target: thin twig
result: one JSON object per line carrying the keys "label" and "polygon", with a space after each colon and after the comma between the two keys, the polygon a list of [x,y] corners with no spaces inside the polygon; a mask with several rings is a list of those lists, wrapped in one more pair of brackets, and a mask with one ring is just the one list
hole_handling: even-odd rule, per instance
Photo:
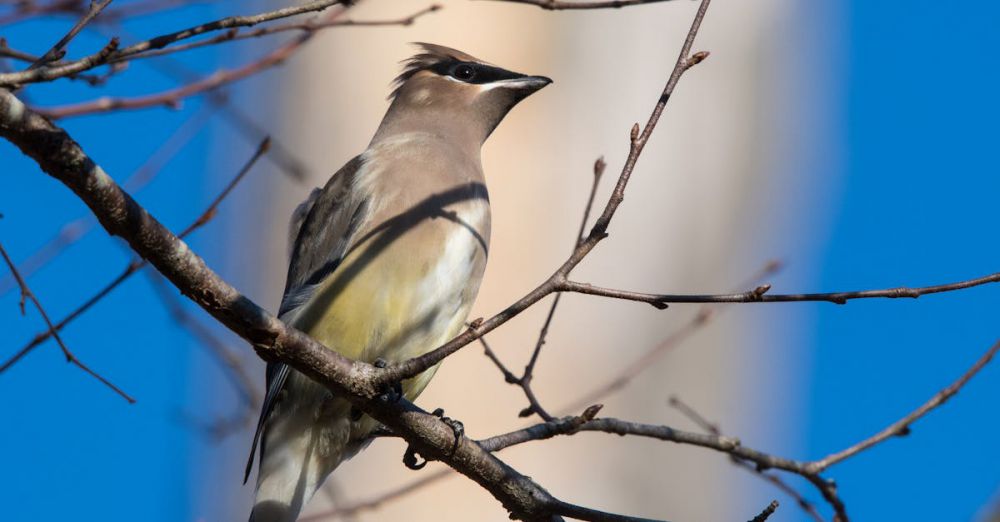
{"label": "thin twig", "polygon": [[[612,394],[622,389],[644,371],[652,367],[654,363],[679,346],[688,338],[708,325],[714,318],[718,317],[718,305],[706,304],[701,307],[690,320],[637,358],[604,384],[559,410],[561,416],[578,410],[590,404],[602,401]],[[781,263],[777,261],[769,261],[758,273],[749,278],[749,284],[754,284],[758,281],[774,274],[781,268]]]}
{"label": "thin twig", "polygon": [[762,285],[750,291],[732,294],[707,294],[697,295],[675,294],[652,294],[597,287],[589,284],[566,280],[557,285],[559,291],[574,292],[586,294],[647,303],[659,308],[664,308],[667,304],[682,303],[761,303],[817,301],[844,304],[851,300],[878,298],[917,298],[921,296],[965,289],[992,283],[1000,282],[1000,272],[981,277],[945,284],[921,287],[901,287],[885,289],[822,293],[790,294],[768,294],[771,285]]}
{"label": "thin twig", "polygon": [[180,41],[207,33],[234,28],[252,26],[257,24],[307,13],[321,11],[341,2],[341,0],[315,0],[301,5],[283,8],[249,16],[233,16],[202,24],[160,36],[119,49],[116,41],[113,49],[51,67],[44,67],[16,73],[0,74],[0,85],[18,85],[48,81],[74,74],[129,56],[153,49],[159,49]]}
{"label": "thin twig", "polygon": [[[115,64],[108,67],[107,72],[100,74],[93,74],[84,72],[68,75],[67,78],[74,80],[80,80],[85,82],[92,86],[96,86],[103,85],[110,77],[124,69],[124,64]],[[0,37],[0,57],[4,57],[32,64],[38,62],[41,58],[40,56],[11,48],[7,43],[6,39]],[[50,67],[57,65],[61,62],[57,60],[46,65]]]}
{"label": "thin twig", "polygon": [[16,280],[21,290],[21,299],[20,303],[22,314],[24,313],[24,306],[25,300],[30,300],[38,311],[46,324],[49,332],[55,339],[68,362],[76,366],[102,383],[131,404],[136,403],[135,399],[78,359],[62,340],[41,303],[30,289],[18,271],[15,265],[2,245],[0,243],[0,254]]}
{"label": "thin twig", "polygon": [[61,38],[58,42],[36,61],[29,66],[28,70],[32,70],[45,65],[56,60],[62,59],[65,54],[65,48],[70,42],[86,25],[103,11],[113,0],[92,0],[88,9],[66,35]]}
{"label": "thin twig", "polygon": [[777,456],[743,446],[739,439],[720,435],[689,432],[662,425],[652,425],[611,418],[594,418],[583,420],[578,417],[566,417],[552,421],[545,422],[479,441],[480,445],[493,452],[515,445],[588,431],[620,435],[630,435],[707,448],[753,463],[761,471],[771,468],[778,469],[800,475],[813,483],[834,509],[841,522],[848,521],[843,503],[837,495],[834,483],[823,478],[809,469],[810,463]]}
{"label": "thin twig", "polygon": [[[818,511],[815,505],[808,500],[776,474],[760,469],[755,465],[731,455],[731,462],[735,465],[750,472],[767,481],[795,500],[798,505],[814,520],[818,522],[823,522],[822,516]],[[723,436],[718,425],[707,420],[699,413],[676,396],[671,396],[667,403],[705,431],[716,436]]]}
{"label": "thin twig", "polygon": [[169,47],[162,49],[155,49],[124,57],[111,59],[109,63],[128,61],[157,57],[221,43],[262,37],[291,31],[306,32],[314,32],[333,27],[362,27],[407,26],[412,25],[418,18],[442,9],[440,5],[433,4],[409,15],[394,19],[374,20],[360,20],[335,18],[326,20],[312,20],[270,26],[244,32],[234,29],[215,36],[194,42]]}
{"label": "thin twig", "polygon": [[191,81],[187,84],[157,93],[125,98],[105,97],[70,105],[35,109],[51,118],[63,118],[101,112],[138,109],[157,106],[176,107],[187,97],[214,91],[223,86],[252,76],[283,63],[323,28],[366,25],[371,26],[410,25],[419,17],[438,10],[439,6],[433,5],[400,19],[377,21],[355,21],[339,19],[347,11],[343,9],[330,13],[330,15],[315,22],[298,23],[260,29],[246,34],[228,32],[211,39],[166,49],[156,49],[120,58],[109,58],[106,62],[112,64],[133,59],[156,56],[231,40],[293,30],[302,32],[297,37],[240,68],[229,70],[220,70],[206,77]]}
{"label": "thin twig", "polygon": [[185,237],[207,223],[215,216],[220,205],[251,170],[261,157],[269,151],[270,143],[270,137],[265,137],[260,143],[250,158],[216,196],[198,218],[180,233],[178,237]]}
{"label": "thin twig", "polygon": [[[135,273],[145,267],[148,261],[144,259],[133,259],[121,273],[92,296],[57,323],[52,329],[40,332],[28,343],[0,365],[0,374],[6,371],[34,349],[50,338],[54,331],[59,331],[96,304]],[[226,197],[245,176],[256,162],[267,150],[269,141],[266,137],[261,143],[251,158],[240,170],[236,175],[213,200],[197,219],[182,232],[179,237],[185,237],[204,225],[214,217],[218,207]]]}
{"label": "thin twig", "polygon": [[773,500],[762,512],[748,522],[765,522],[776,511],[779,506],[778,500]]}
{"label": "thin twig", "polygon": [[[241,106],[234,104],[223,88],[205,92],[204,101],[220,110],[225,122],[231,125],[246,141],[256,144],[269,133],[250,116]],[[272,136],[271,148],[267,158],[299,185],[308,182],[308,170],[303,161],[299,159],[278,139]],[[201,80],[201,75],[174,57],[166,56],[145,63],[165,76],[177,82],[189,83]],[[115,33],[127,34],[124,28],[116,26]]]}
{"label": "thin twig", "polygon": [[813,462],[799,461],[773,455],[744,446],[738,439],[718,434],[718,428],[687,407],[687,413],[701,425],[712,429],[710,433],[704,434],[682,431],[667,426],[645,424],[610,418],[592,418],[568,417],[538,424],[480,441],[481,446],[492,451],[534,440],[542,440],[562,435],[570,435],[584,431],[595,431],[620,435],[632,435],[698,446],[719,451],[745,462],[752,462],[757,470],[778,469],[802,476],[815,486],[835,511],[835,521],[848,522],[845,505],[839,496],[834,482],[819,475],[829,467],[895,436],[907,433],[907,427],[954,395],[1000,351],[999,340],[956,381],[936,394],[929,401],[882,432],[845,450]]}
{"label": "thin twig", "polygon": [[[545,343],[548,332],[561,298],[561,294],[556,294],[550,307],[540,331],[529,361],[520,377],[514,376],[499,359],[483,338],[479,338],[487,355],[501,371],[504,375],[506,382],[520,386],[530,405],[520,412],[519,417],[526,417],[537,413],[543,420],[550,421],[554,419],[543,407],[537,398],[531,385],[534,376],[533,372],[542,348]],[[599,185],[602,176],[606,167],[605,160],[601,157],[594,162],[591,187],[579,228],[574,241],[574,249],[578,247],[583,238]]]}
{"label": "thin twig", "polygon": [[58,119],[102,112],[129,110],[159,106],[177,108],[183,99],[212,90],[249,77],[282,63],[286,60],[312,37],[314,33],[305,33],[259,58],[237,69],[219,70],[211,75],[194,82],[157,93],[132,97],[103,97],[75,104],[53,107],[34,109],[51,119]]}
{"label": "thin twig", "polygon": [[910,425],[923,417],[936,408],[942,405],[953,396],[973,377],[989,363],[1000,349],[1000,341],[998,341],[988,350],[963,374],[954,382],[940,391],[919,407],[913,411],[873,436],[843,450],[827,456],[810,464],[809,468],[816,473],[821,472],[833,465],[872,447],[892,437],[909,435],[910,431]]}

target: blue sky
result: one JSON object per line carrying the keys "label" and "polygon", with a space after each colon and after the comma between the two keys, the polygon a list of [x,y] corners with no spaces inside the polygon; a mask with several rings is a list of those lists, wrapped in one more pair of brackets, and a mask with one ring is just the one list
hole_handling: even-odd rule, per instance
{"label": "blue sky", "polygon": [[[997,143],[1000,33],[1000,4],[850,1],[838,43],[844,60],[830,103],[842,110],[834,137],[843,153],[838,171],[840,192],[833,194],[830,239],[821,254],[816,291],[942,283],[997,272],[1000,247],[996,237],[1000,173]],[[172,521],[191,519],[192,459],[205,440],[183,420],[203,400],[184,379],[192,367],[212,364],[186,333],[174,326],[143,275],[138,275],[65,331],[65,339],[76,355],[139,399],[132,407],[62,360],[54,345],[44,345],[0,378],[0,391],[9,399],[0,441],[8,452],[2,490],[7,497],[5,521],[80,519]],[[846,306],[804,305],[817,320],[812,346],[808,417],[804,422],[807,457],[819,457],[868,436],[908,412],[958,376],[1000,336],[996,328],[1000,289],[987,287],[915,300],[854,302]],[[991,442],[1000,426],[995,400],[1000,396],[1000,368],[988,367],[951,402],[913,426],[913,435],[893,441],[831,469],[854,520],[969,520],[1000,488],[1000,447]],[[6,190],[0,191],[0,238],[16,260],[26,258],[66,222],[86,214],[84,206],[5,142],[0,144]],[[69,120],[64,125],[104,168],[121,180],[144,163],[166,138],[201,110],[201,101],[192,99],[175,111],[158,109]],[[122,270],[129,258],[119,243],[99,231],[89,235],[28,281],[53,317],[60,317]],[[214,124],[206,125],[136,198],[176,231],[192,221],[227,178],[208,175]],[[0,295],[0,325],[5,333],[2,356],[15,351],[42,326],[35,312],[19,317],[16,292]],[[2,35],[26,50],[42,52],[70,21],[4,27]],[[149,92],[171,86],[171,81],[141,63],[106,87],[109,94]],[[215,17],[212,6],[192,5],[160,18],[157,26],[131,25],[130,32],[146,35],[190,21]],[[88,98],[90,89],[61,82],[35,91],[35,98],[53,104]],[[217,62],[215,49],[185,55],[185,63],[199,71],[211,71]],[[77,40],[72,51],[82,53],[104,43],[90,31]],[[211,230],[192,238],[195,249],[211,252]],[[776,520],[802,519],[788,502]]]}

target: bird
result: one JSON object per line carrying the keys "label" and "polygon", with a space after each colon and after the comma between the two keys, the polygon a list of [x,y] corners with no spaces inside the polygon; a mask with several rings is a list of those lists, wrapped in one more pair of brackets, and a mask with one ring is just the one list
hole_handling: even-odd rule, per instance
{"label": "bird", "polygon": [[[348,358],[376,364],[395,363],[426,353],[457,335],[465,324],[482,279],[488,254],[491,220],[489,199],[481,161],[481,147],[510,109],[530,95],[553,82],[547,77],[515,73],[443,45],[417,43],[418,53],[403,62],[402,73],[393,81],[389,107],[365,151],[351,159],[293,213],[289,231],[291,250],[286,283],[278,314],[281,320]],[[250,522],[293,522],[309,499],[338,465],[368,446],[379,423],[353,409],[348,401],[280,362],[271,362],[266,368],[266,393],[243,479],[246,484],[259,446],[259,468]],[[437,366],[400,383],[401,395],[411,402],[422,392],[437,370]]]}

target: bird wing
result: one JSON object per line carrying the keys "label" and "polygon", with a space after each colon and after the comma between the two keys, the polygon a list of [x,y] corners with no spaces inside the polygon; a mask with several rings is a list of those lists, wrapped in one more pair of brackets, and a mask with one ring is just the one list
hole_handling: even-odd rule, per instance
{"label": "bird wing", "polygon": [[[342,167],[328,182],[324,188],[314,190],[308,199],[294,211],[290,225],[291,259],[287,276],[285,291],[277,316],[286,322],[309,301],[323,280],[336,270],[352,243],[352,238],[360,225],[366,204],[362,195],[353,190],[355,179],[362,165],[361,156],[357,156]],[[292,369],[282,362],[267,363],[266,378],[266,392],[245,472],[244,484],[249,476],[258,444],[264,449],[261,437],[271,413]]]}

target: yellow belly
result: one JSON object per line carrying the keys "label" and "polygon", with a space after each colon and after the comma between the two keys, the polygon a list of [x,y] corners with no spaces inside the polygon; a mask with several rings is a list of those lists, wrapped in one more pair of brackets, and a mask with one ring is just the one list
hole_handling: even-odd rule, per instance
{"label": "yellow belly", "polygon": [[[326,280],[294,320],[294,325],[328,347],[352,359],[372,362],[379,358],[393,363],[429,352],[456,335],[463,327],[485,265],[485,253],[473,236],[442,223],[428,223],[425,227],[434,227],[380,242],[378,236],[351,251],[334,273]],[[434,373],[433,369],[404,383],[404,393],[411,401],[421,392]]]}

